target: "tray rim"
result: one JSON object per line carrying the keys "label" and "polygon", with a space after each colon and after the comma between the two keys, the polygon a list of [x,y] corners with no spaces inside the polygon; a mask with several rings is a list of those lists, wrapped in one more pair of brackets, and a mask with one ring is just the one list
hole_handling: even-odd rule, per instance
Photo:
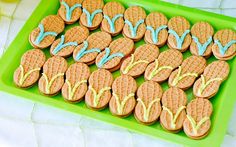
{"label": "tray rim", "polygon": [[[197,141],[187,139],[183,139],[181,136],[166,132],[164,133],[160,130],[154,133],[155,135],[146,133],[149,131],[152,131],[152,127],[144,126],[140,124],[134,125],[137,127],[133,127],[133,123],[125,119],[121,119],[116,117],[111,117],[112,119],[103,118],[104,116],[107,117],[105,113],[101,113],[98,111],[94,111],[80,107],[76,105],[71,105],[71,104],[59,101],[56,103],[54,99],[46,98],[45,100],[45,96],[35,94],[25,91],[27,90],[18,89],[15,87],[10,86],[5,83],[3,78],[4,70],[10,65],[3,62],[5,59],[9,60],[13,59],[17,52],[13,52],[15,47],[19,42],[18,40],[20,39],[22,34],[27,34],[26,29],[31,26],[30,21],[35,21],[40,19],[34,17],[43,9],[40,7],[44,6],[44,10],[53,6],[56,7],[52,3],[48,3],[47,0],[42,0],[32,14],[13,41],[6,51],[4,55],[0,59],[0,65],[2,70],[0,70],[0,91],[6,92],[20,97],[21,98],[28,99],[33,101],[37,103],[47,104],[48,105],[53,106],[88,117],[98,120],[107,122],[108,123],[131,130],[135,132],[141,133],[167,141],[180,144],[183,144],[187,146],[192,146],[207,145],[206,142],[212,141],[212,145],[215,144],[216,146],[220,145],[215,143],[217,142],[212,136],[211,138],[207,137],[199,142]],[[172,6],[173,7],[183,9],[180,11],[189,11],[198,12],[204,15],[207,15],[211,17],[215,17],[218,19],[224,19],[224,21],[228,21],[228,23],[236,25],[235,18],[218,14],[213,13],[200,10],[183,6],[172,4],[165,2],[159,2],[158,0],[158,5],[164,5],[168,7]],[[236,100],[236,95],[228,92],[225,96],[229,96],[229,99],[224,100],[221,108],[221,110],[223,106],[227,106],[230,108],[225,111],[220,111],[218,115],[223,116],[226,114],[227,119],[221,120],[222,125],[218,132],[225,133],[227,128],[227,124],[232,112],[235,100]],[[136,3],[149,4],[155,1],[149,0],[150,1],[140,0]],[[234,90],[233,88],[226,85],[223,86],[227,86],[227,90]],[[236,73],[235,67],[230,73]],[[226,83],[236,84],[232,80]],[[233,65],[236,65],[236,60],[233,60]],[[143,132],[141,128],[145,128],[147,131]],[[117,0],[124,3],[126,0]],[[218,140],[224,140],[221,136]],[[218,122],[215,126],[220,126]],[[131,1],[127,3],[130,3],[134,0],[129,0]],[[43,16],[42,12],[39,16]],[[167,138],[175,138],[171,140]],[[94,114],[98,114],[95,116],[94,118]]]}

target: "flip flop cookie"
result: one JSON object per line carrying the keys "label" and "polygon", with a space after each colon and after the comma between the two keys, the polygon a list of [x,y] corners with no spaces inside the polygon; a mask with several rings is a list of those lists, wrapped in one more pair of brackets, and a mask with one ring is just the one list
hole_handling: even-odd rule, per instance
{"label": "flip flop cookie", "polygon": [[122,64],[120,70],[121,74],[124,74],[129,75],[133,77],[137,77],[144,73],[145,70],[149,63],[150,63],[156,59],[158,57],[159,53],[159,49],[157,46],[150,44],[145,44],[137,48],[133,54],[131,54],[131,56],[125,59]]}
{"label": "flip flop cookie", "polygon": [[161,53],[160,54],[156,60],[148,65],[145,71],[144,78],[147,80],[149,80],[161,83],[168,79],[168,78],[173,70],[177,68],[182,62],[183,61],[183,57],[182,53],[176,50],[172,49],[168,49],[168,50]]}
{"label": "flip flop cookie", "polygon": [[80,18],[80,24],[86,27],[90,30],[94,30],[98,28],[101,23],[103,19],[102,9],[103,9],[104,4],[103,0],[84,0],[82,4],[83,10],[83,12]]}
{"label": "flip flop cookie", "polygon": [[170,76],[168,82],[169,86],[172,87],[177,87],[181,89],[186,90],[191,87],[194,83],[194,82],[199,75],[203,72],[206,66],[206,61],[203,57],[199,56],[191,56],[186,59],[185,59],[179,68],[173,71]]}
{"label": "flip flop cookie", "polygon": [[79,44],[83,43],[89,35],[89,30],[87,28],[80,26],[76,26],[66,31],[65,35],[62,35],[60,39],[55,40],[51,46],[50,50],[50,54],[53,56],[57,55],[58,56],[64,57],[68,57],[72,54],[74,50]]}
{"label": "flip flop cookie", "polygon": [[185,18],[180,16],[176,16],[171,18],[168,23],[168,31],[169,35],[168,38],[168,42],[167,44],[169,47],[170,48],[176,49],[182,52],[185,52],[187,50],[191,43],[191,37],[189,33],[190,33],[190,23]]}
{"label": "flip flop cookie", "polygon": [[123,30],[123,35],[129,38],[134,40],[135,41],[139,41],[144,35],[146,30],[146,26],[144,22],[145,22],[146,14],[145,10],[142,7],[138,6],[132,6],[127,9],[126,10],[124,14],[125,24]]}
{"label": "flip flop cookie", "polygon": [[120,68],[121,63],[122,59],[130,55],[134,48],[134,44],[133,40],[132,40],[128,38],[119,38],[115,40],[114,40],[103,52],[99,53],[99,54],[96,59],[96,64],[98,68],[103,68],[108,70],[112,72]]}
{"label": "flip flop cookie", "polygon": [[61,57],[57,56],[55,56],[50,58],[45,62],[45,63],[43,67],[43,72],[41,77],[38,82],[39,90],[41,93],[46,95],[53,96],[57,94],[61,89],[64,83],[64,73],[66,72],[67,68],[67,63],[65,59]]}
{"label": "flip flop cookie", "polygon": [[121,3],[117,2],[110,2],[106,3],[103,9],[104,18],[102,22],[101,29],[102,30],[106,32],[112,34],[110,35],[115,36],[119,34],[122,30],[124,25],[124,21],[123,17],[125,9],[123,5]]}
{"label": "flip flop cookie", "polygon": [[149,125],[150,125],[156,122],[160,115],[162,110],[160,101],[162,96],[163,91],[161,87],[158,83],[151,81],[147,81],[140,85],[140,86],[137,91],[137,104],[135,108],[134,115],[137,121],[144,124]]}
{"label": "flip flop cookie", "polygon": [[85,99],[86,105],[90,108],[96,110],[100,110],[106,107],[108,104],[110,100],[111,96],[111,86],[113,82],[113,78],[111,73],[108,71],[104,69],[98,69],[92,73],[89,79],[89,88],[87,92],[86,91]]}
{"label": "flip flop cookie", "polygon": [[60,0],[60,7],[58,11],[59,16],[64,20],[66,24],[72,24],[76,22],[80,17],[82,13],[82,1],[84,0]]}
{"label": "flip flop cookie", "polygon": [[129,116],[131,114],[135,107],[136,102],[135,97],[135,93],[137,89],[137,85],[135,80],[131,76],[125,75],[121,75],[121,76],[116,78],[112,85],[112,97],[109,103],[109,108],[111,113],[116,116],[123,117]]}
{"label": "flip flop cookie", "polygon": [[180,89],[175,87],[172,87],[167,90],[164,93],[162,97],[162,107],[163,109],[160,116],[160,121],[161,125],[164,129],[169,131],[175,133],[179,132],[182,128],[183,127],[183,123],[186,117],[186,112],[185,110],[187,102],[187,97],[184,91]]}
{"label": "flip flop cookie", "polygon": [[49,47],[54,41],[57,35],[63,32],[65,26],[64,22],[59,16],[55,15],[50,15],[46,17],[40,22],[40,23],[37,28],[34,29],[31,33],[29,37],[29,41],[33,47],[43,49]]}
{"label": "flip flop cookie", "polygon": [[214,30],[212,26],[209,23],[201,21],[202,22],[198,22],[192,26],[191,30],[192,40],[190,47],[190,51],[193,55],[202,56],[207,58],[211,56],[212,52],[213,40]]}
{"label": "flip flop cookie", "polygon": [[186,112],[187,110],[187,116],[183,124],[183,129],[186,135],[191,138],[194,139],[200,139],[208,135],[211,126],[211,122],[210,117],[212,113],[213,109],[211,102],[209,100],[200,98],[195,98],[197,99],[192,100],[187,106]]}
{"label": "flip flop cookie", "polygon": [[76,62],[81,62],[85,63],[89,65],[94,63],[97,56],[97,55],[107,47],[108,47],[112,40],[111,35],[105,32],[96,32],[92,34],[87,38],[87,40],[83,42],[83,44],[77,46],[74,51],[73,53],[73,57]]}
{"label": "flip flop cookie", "polygon": [[87,85],[87,81],[89,78],[90,74],[90,70],[88,66],[86,64],[82,63],[73,63],[68,69],[66,73],[66,79],[64,84],[62,88],[62,95],[66,101],[71,102],[78,102],[82,100],[86,93],[88,88]]}
{"label": "flip flop cookie", "polygon": [[160,47],[164,46],[167,40],[168,36],[167,26],[168,20],[164,14],[157,12],[152,12],[147,16],[145,21],[147,26],[146,29],[146,31],[144,39],[146,43],[154,44]]}
{"label": "flip flop cookie", "polygon": [[233,58],[236,54],[236,34],[233,30],[227,29],[223,29],[225,30],[219,30],[214,36],[214,45],[212,47],[212,51],[214,55],[217,59],[224,60],[229,60]]}
{"label": "flip flop cookie", "polygon": [[229,74],[230,68],[227,62],[223,61],[214,61],[206,67],[203,73],[199,79],[194,83],[193,89],[193,93],[195,97],[202,98],[208,98],[208,99],[212,97],[217,93],[222,82],[227,78]]}
{"label": "flip flop cookie", "polygon": [[40,75],[40,71],[46,60],[46,56],[45,55],[41,50],[37,49],[32,49],[23,54],[23,57],[22,55],[20,66],[15,70],[13,79],[15,84],[19,87],[22,88],[27,88],[35,84],[38,80]]}

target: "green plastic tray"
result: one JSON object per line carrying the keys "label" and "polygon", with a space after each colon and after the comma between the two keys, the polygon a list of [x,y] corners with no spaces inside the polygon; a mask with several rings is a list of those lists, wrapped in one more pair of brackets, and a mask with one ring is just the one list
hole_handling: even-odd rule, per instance
{"label": "green plastic tray", "polygon": [[[229,119],[231,115],[236,97],[235,85],[236,85],[236,74],[236,60],[227,61],[229,62],[231,71],[228,79],[222,84],[218,93],[215,97],[211,99],[214,109],[212,117],[211,116],[212,126],[209,135],[203,139],[199,140],[192,140],[185,135],[183,131],[176,134],[171,133],[163,130],[159,122],[158,122],[151,126],[147,126],[137,123],[132,114],[129,118],[122,119],[111,115],[108,109],[100,111],[93,111],[87,108],[84,102],[82,102],[75,104],[66,103],[60,94],[51,98],[41,95],[38,91],[38,86],[36,85],[31,88],[26,90],[15,87],[13,80],[13,74],[15,69],[19,66],[21,57],[23,53],[32,48],[28,41],[28,37],[31,31],[37,26],[41,19],[50,14],[56,14],[59,7],[59,0],[42,0],[32,15],[28,20],[8,49],[0,61],[0,90],[37,102],[43,103],[79,114],[83,115],[131,130],[137,132],[141,133],[186,146],[220,146],[225,135]],[[199,20],[207,21],[213,25],[216,30],[226,28],[230,28],[236,31],[236,22],[235,18],[215,14],[199,10],[162,2],[149,0],[117,0],[123,3],[126,7],[132,5],[139,5],[145,8],[148,14],[151,11],[157,11],[162,12],[169,18],[179,15],[186,17],[192,24]],[[190,101],[193,97],[191,88],[186,92]],[[136,80],[139,85],[145,80],[141,77]],[[189,51],[183,54],[185,58],[191,55]],[[167,89],[168,87],[166,82],[162,84],[163,89]],[[136,43],[136,47],[144,43],[144,40]],[[207,63],[217,60],[212,56]],[[114,77],[119,76],[119,71],[113,73]],[[91,66],[91,71],[97,70],[96,69],[95,65]],[[73,59],[69,57],[68,62],[73,64]],[[49,57],[48,48],[45,52],[48,58]],[[166,50],[167,47],[162,47],[160,51]],[[74,24],[78,26],[78,23]]]}

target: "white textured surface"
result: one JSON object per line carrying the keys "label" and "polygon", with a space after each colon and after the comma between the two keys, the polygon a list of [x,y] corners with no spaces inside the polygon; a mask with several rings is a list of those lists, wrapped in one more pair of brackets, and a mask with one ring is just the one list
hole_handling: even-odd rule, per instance
{"label": "white textured surface", "polygon": [[[146,146],[157,147],[167,147],[178,146],[173,144],[131,132],[105,123],[90,119],[71,113],[48,106],[37,104],[33,102],[21,99],[1,92],[0,95],[0,147],[24,147],[28,146],[32,147],[36,146],[49,147],[71,146],[88,147],[94,147],[98,146],[105,147],[115,146],[130,147],[142,147]],[[5,3],[0,0],[0,55],[3,53],[32,12],[39,0],[24,0],[14,3]],[[168,1],[198,8],[214,12],[236,17],[236,0],[166,0]],[[222,146],[226,147],[230,146],[231,147],[236,146],[236,107],[235,107],[228,129],[225,139]]]}

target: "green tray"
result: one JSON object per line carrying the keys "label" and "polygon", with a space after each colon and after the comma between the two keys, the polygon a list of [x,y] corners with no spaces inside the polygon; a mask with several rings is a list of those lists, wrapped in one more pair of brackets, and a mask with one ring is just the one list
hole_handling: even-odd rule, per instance
{"label": "green tray", "polygon": [[[99,120],[115,125],[126,128],[130,130],[148,135],[179,144],[182,144],[186,146],[205,146],[209,145],[214,146],[220,146],[226,133],[227,125],[232,112],[236,96],[235,86],[236,84],[236,73],[236,60],[227,61],[229,62],[231,71],[228,79],[222,84],[218,93],[215,97],[211,99],[214,109],[212,117],[211,116],[212,126],[209,135],[203,139],[199,140],[193,140],[187,137],[182,130],[177,135],[163,130],[159,122],[158,122],[151,126],[147,126],[137,123],[132,114],[129,118],[122,119],[111,115],[108,109],[100,111],[93,111],[87,108],[84,102],[82,102],[75,104],[66,103],[60,94],[51,98],[41,95],[38,91],[38,86],[36,85],[31,88],[26,90],[15,87],[13,80],[13,74],[15,69],[19,66],[21,57],[23,53],[32,48],[28,41],[28,37],[31,31],[37,26],[41,19],[50,14],[56,14],[59,7],[59,0],[42,0],[39,5],[10,46],[0,61],[0,90],[37,102],[46,104],[66,110],[93,118]],[[192,24],[199,20],[207,21],[213,25],[216,30],[226,28],[230,28],[236,31],[236,23],[235,18],[215,14],[199,10],[162,2],[149,0],[117,0],[123,3],[126,7],[130,5],[139,5],[145,8],[148,14],[151,11],[159,11],[164,13],[169,18],[179,15],[186,17]],[[186,92],[190,101],[193,97],[191,88]],[[137,79],[139,85],[145,80],[141,77]],[[189,51],[183,54],[185,58],[191,55]],[[162,84],[163,89],[167,89],[168,87],[166,82]],[[207,63],[217,60],[212,56]],[[119,71],[113,73],[114,77],[119,76]],[[136,47],[145,42],[141,41],[136,43]],[[91,71],[97,70],[96,69],[95,65],[91,66]],[[69,57],[68,62],[73,64],[73,59]],[[45,52],[48,58],[49,57],[48,48]],[[162,47],[160,51],[166,50],[167,47]],[[78,23],[74,24],[78,26]]]}

